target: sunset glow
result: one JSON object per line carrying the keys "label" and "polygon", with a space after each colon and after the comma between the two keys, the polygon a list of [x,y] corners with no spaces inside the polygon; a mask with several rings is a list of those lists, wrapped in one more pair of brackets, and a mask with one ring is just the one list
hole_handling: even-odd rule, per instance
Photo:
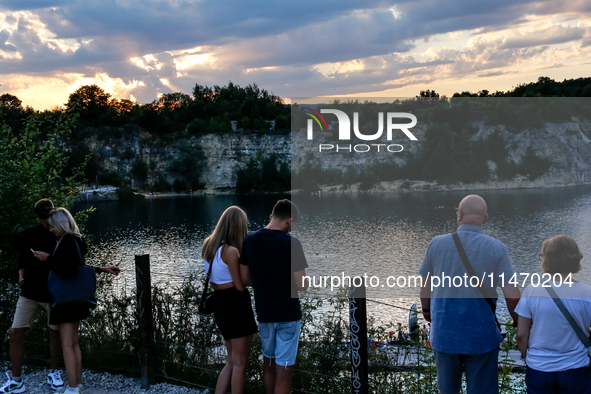
{"label": "sunset glow", "polygon": [[[508,90],[517,84],[535,81],[541,75],[558,80],[588,76],[587,69],[591,60],[591,10],[582,3],[562,1],[525,2],[477,4],[467,1],[451,4],[428,0],[384,6],[378,3],[355,9],[348,4],[308,4],[317,11],[309,14],[306,0],[296,8],[280,3],[268,3],[255,7],[235,2],[231,18],[225,12],[229,4],[212,6],[190,1],[162,1],[157,11],[148,6],[130,7],[124,3],[91,5],[81,0],[49,6],[44,1],[10,1],[0,4],[0,57],[2,77],[0,93],[11,93],[38,110],[64,104],[71,92],[82,85],[96,83],[115,97],[126,98],[132,95],[141,103],[151,102],[160,94],[178,91],[190,94],[196,83],[209,86],[225,84],[229,81],[242,85],[254,83],[284,98],[308,96],[415,96],[420,90],[433,89],[446,96],[462,90]],[[262,6],[267,17],[261,19]]]}

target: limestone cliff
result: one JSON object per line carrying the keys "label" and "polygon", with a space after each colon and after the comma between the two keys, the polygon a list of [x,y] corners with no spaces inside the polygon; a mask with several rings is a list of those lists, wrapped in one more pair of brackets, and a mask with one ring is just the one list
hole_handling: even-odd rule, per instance
{"label": "limestone cliff", "polygon": [[[517,163],[521,162],[529,147],[540,157],[550,159],[552,165],[546,173],[537,179],[529,180],[526,174],[518,174],[513,179],[502,181],[497,180],[496,171],[498,163],[488,161],[490,177],[488,182],[445,184],[440,184],[436,181],[429,182],[408,180],[376,183],[369,191],[424,190],[461,190],[548,187],[556,187],[591,184],[591,122],[574,118],[572,122],[558,123],[546,123],[540,128],[522,131],[517,133],[509,131],[503,126],[489,126],[481,122],[474,123],[477,133],[472,135],[471,140],[484,139],[498,129],[505,140],[510,159]],[[424,149],[424,135],[428,125],[423,123],[412,129],[418,141],[393,141],[389,143],[400,143],[405,149],[401,152],[393,153],[385,151],[383,146],[378,154],[375,150],[366,153],[330,150],[319,154],[319,145],[323,143],[335,145],[340,142],[326,137],[315,138],[314,144],[306,140],[306,132],[302,130],[292,138],[293,148],[292,169],[297,171],[305,166],[313,166],[322,170],[341,169],[351,166],[361,170],[371,164],[392,161],[403,165],[409,156],[419,153]],[[336,185],[322,188],[324,191],[335,192],[339,191],[354,192],[359,190],[359,185],[344,186]],[[374,141],[383,143],[388,141]]]}
{"label": "limestone cliff", "polygon": [[[200,178],[208,190],[234,188],[236,184],[236,172],[260,151],[265,157],[273,153],[277,155],[279,162],[289,163],[291,159],[291,145],[289,135],[264,135],[229,133],[227,134],[212,134],[190,139],[191,144],[199,144],[203,149],[206,160],[206,165]],[[146,131],[139,131],[126,138],[111,139],[103,141],[95,137],[90,138],[87,142],[98,165],[105,171],[120,173],[134,187],[140,186],[131,173],[133,161],[140,159],[146,162],[149,168],[147,180],[145,186],[155,183],[159,176],[163,176],[171,184],[176,178],[168,172],[169,163],[178,156],[178,140],[168,143],[156,138]]]}
{"label": "limestone cliff", "polygon": [[[207,163],[201,178],[208,190],[230,189],[236,186],[236,172],[260,151],[264,155],[276,154],[280,162],[290,163],[292,170],[297,171],[309,164],[322,169],[338,169],[342,171],[351,166],[361,169],[373,163],[393,161],[404,165],[409,153],[419,153],[424,146],[424,136],[427,126],[423,124],[412,129],[419,141],[404,141],[404,152],[394,153],[386,152],[374,153],[324,152],[318,155],[318,142],[310,145],[306,140],[306,134],[303,129],[293,135],[263,135],[232,133],[224,134],[212,134],[190,139],[192,144],[201,144]],[[495,130],[500,130],[504,138],[512,160],[519,162],[528,148],[532,148],[538,156],[550,158],[552,165],[548,172],[539,178],[529,181],[523,173],[510,180],[501,182],[496,180],[495,171],[497,163],[489,162],[490,182],[471,184],[441,185],[436,182],[378,182],[372,190],[381,191],[408,189],[466,189],[536,187],[551,187],[586,184],[591,184],[591,124],[586,121],[574,120],[570,122],[555,124],[548,123],[540,128],[517,133],[508,131],[502,126],[488,126],[483,123],[475,123],[478,130],[471,139],[483,139]],[[102,170],[119,173],[134,187],[140,186],[130,172],[134,160],[141,159],[147,163],[149,168],[146,185],[153,184],[158,176],[164,176],[171,184],[176,178],[167,172],[169,163],[178,155],[177,148],[179,141],[165,142],[140,129],[123,137],[100,140],[96,136],[88,138],[86,142],[93,154],[95,161]],[[323,142],[330,142],[326,137]],[[333,186],[330,190],[337,191]]]}

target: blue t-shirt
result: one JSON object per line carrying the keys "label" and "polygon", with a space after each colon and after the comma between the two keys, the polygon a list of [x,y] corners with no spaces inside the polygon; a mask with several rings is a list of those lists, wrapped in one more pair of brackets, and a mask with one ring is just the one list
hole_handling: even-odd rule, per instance
{"label": "blue t-shirt", "polygon": [[[430,340],[432,348],[440,352],[454,354],[480,354],[488,352],[499,346],[501,336],[491,309],[476,287],[464,287],[466,270],[455,245],[451,234],[434,237],[427,249],[419,273],[425,277],[462,277],[462,286],[450,288],[446,280],[445,287],[434,288],[431,294],[431,316],[432,322]],[[480,227],[472,225],[461,225],[457,231],[469,261],[480,279],[485,275],[485,288],[496,304],[496,288],[500,283],[500,275],[504,274],[504,282],[506,286],[514,273],[507,249],[501,242],[484,234]],[[491,287],[491,272],[493,281]]]}
{"label": "blue t-shirt", "polygon": [[281,231],[262,228],[257,231],[248,234],[244,239],[239,263],[249,267],[249,274],[253,285],[257,318],[260,323],[299,321],[302,317],[295,278],[293,273],[303,270],[308,267],[300,241]]}

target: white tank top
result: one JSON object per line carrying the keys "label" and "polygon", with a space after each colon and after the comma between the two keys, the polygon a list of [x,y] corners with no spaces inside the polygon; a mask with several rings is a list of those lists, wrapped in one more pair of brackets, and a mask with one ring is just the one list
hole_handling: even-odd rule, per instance
{"label": "white tank top", "polygon": [[[228,265],[221,259],[221,251],[223,246],[220,246],[216,253],[213,261],[213,265],[211,273],[210,282],[219,285],[227,283],[233,282],[229,269]],[[209,271],[210,264],[204,259],[203,259],[206,274]]]}

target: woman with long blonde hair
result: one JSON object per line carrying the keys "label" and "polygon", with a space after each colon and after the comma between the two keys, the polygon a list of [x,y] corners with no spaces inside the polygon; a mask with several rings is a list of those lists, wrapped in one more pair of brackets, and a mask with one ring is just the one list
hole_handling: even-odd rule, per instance
{"label": "woman with long blonde hair", "polygon": [[[49,229],[57,239],[57,243],[52,254],[34,250],[34,256],[41,261],[45,261],[49,265],[49,270],[64,278],[71,278],[77,274],[78,266],[84,263],[83,257],[87,252],[87,246],[74,219],[68,210],[64,208],[57,208],[50,215],[48,219]],[[79,307],[55,308],[50,309],[50,324],[59,326],[60,335],[68,385],[58,388],[56,394],[62,393],[73,394],[80,393],[81,379],[82,375],[81,368],[81,352],[78,339],[78,333],[80,322],[90,316],[91,311],[88,307],[78,306]],[[109,267],[94,267],[96,272],[103,272],[117,275],[120,271],[118,267],[111,266]]]}
{"label": "woman with long blonde hair", "polygon": [[210,283],[215,292],[215,304],[214,315],[215,321],[224,338],[227,351],[227,363],[219,375],[215,392],[217,394],[226,393],[230,387],[232,394],[238,394],[243,393],[246,380],[246,374],[247,362],[254,335],[258,330],[252,308],[250,294],[241,279],[239,259],[242,248],[242,242],[248,231],[248,223],[246,214],[242,209],[236,206],[231,206],[224,211],[213,232],[204,242],[202,250],[205,271],[209,272],[211,263],[211,270]]}

